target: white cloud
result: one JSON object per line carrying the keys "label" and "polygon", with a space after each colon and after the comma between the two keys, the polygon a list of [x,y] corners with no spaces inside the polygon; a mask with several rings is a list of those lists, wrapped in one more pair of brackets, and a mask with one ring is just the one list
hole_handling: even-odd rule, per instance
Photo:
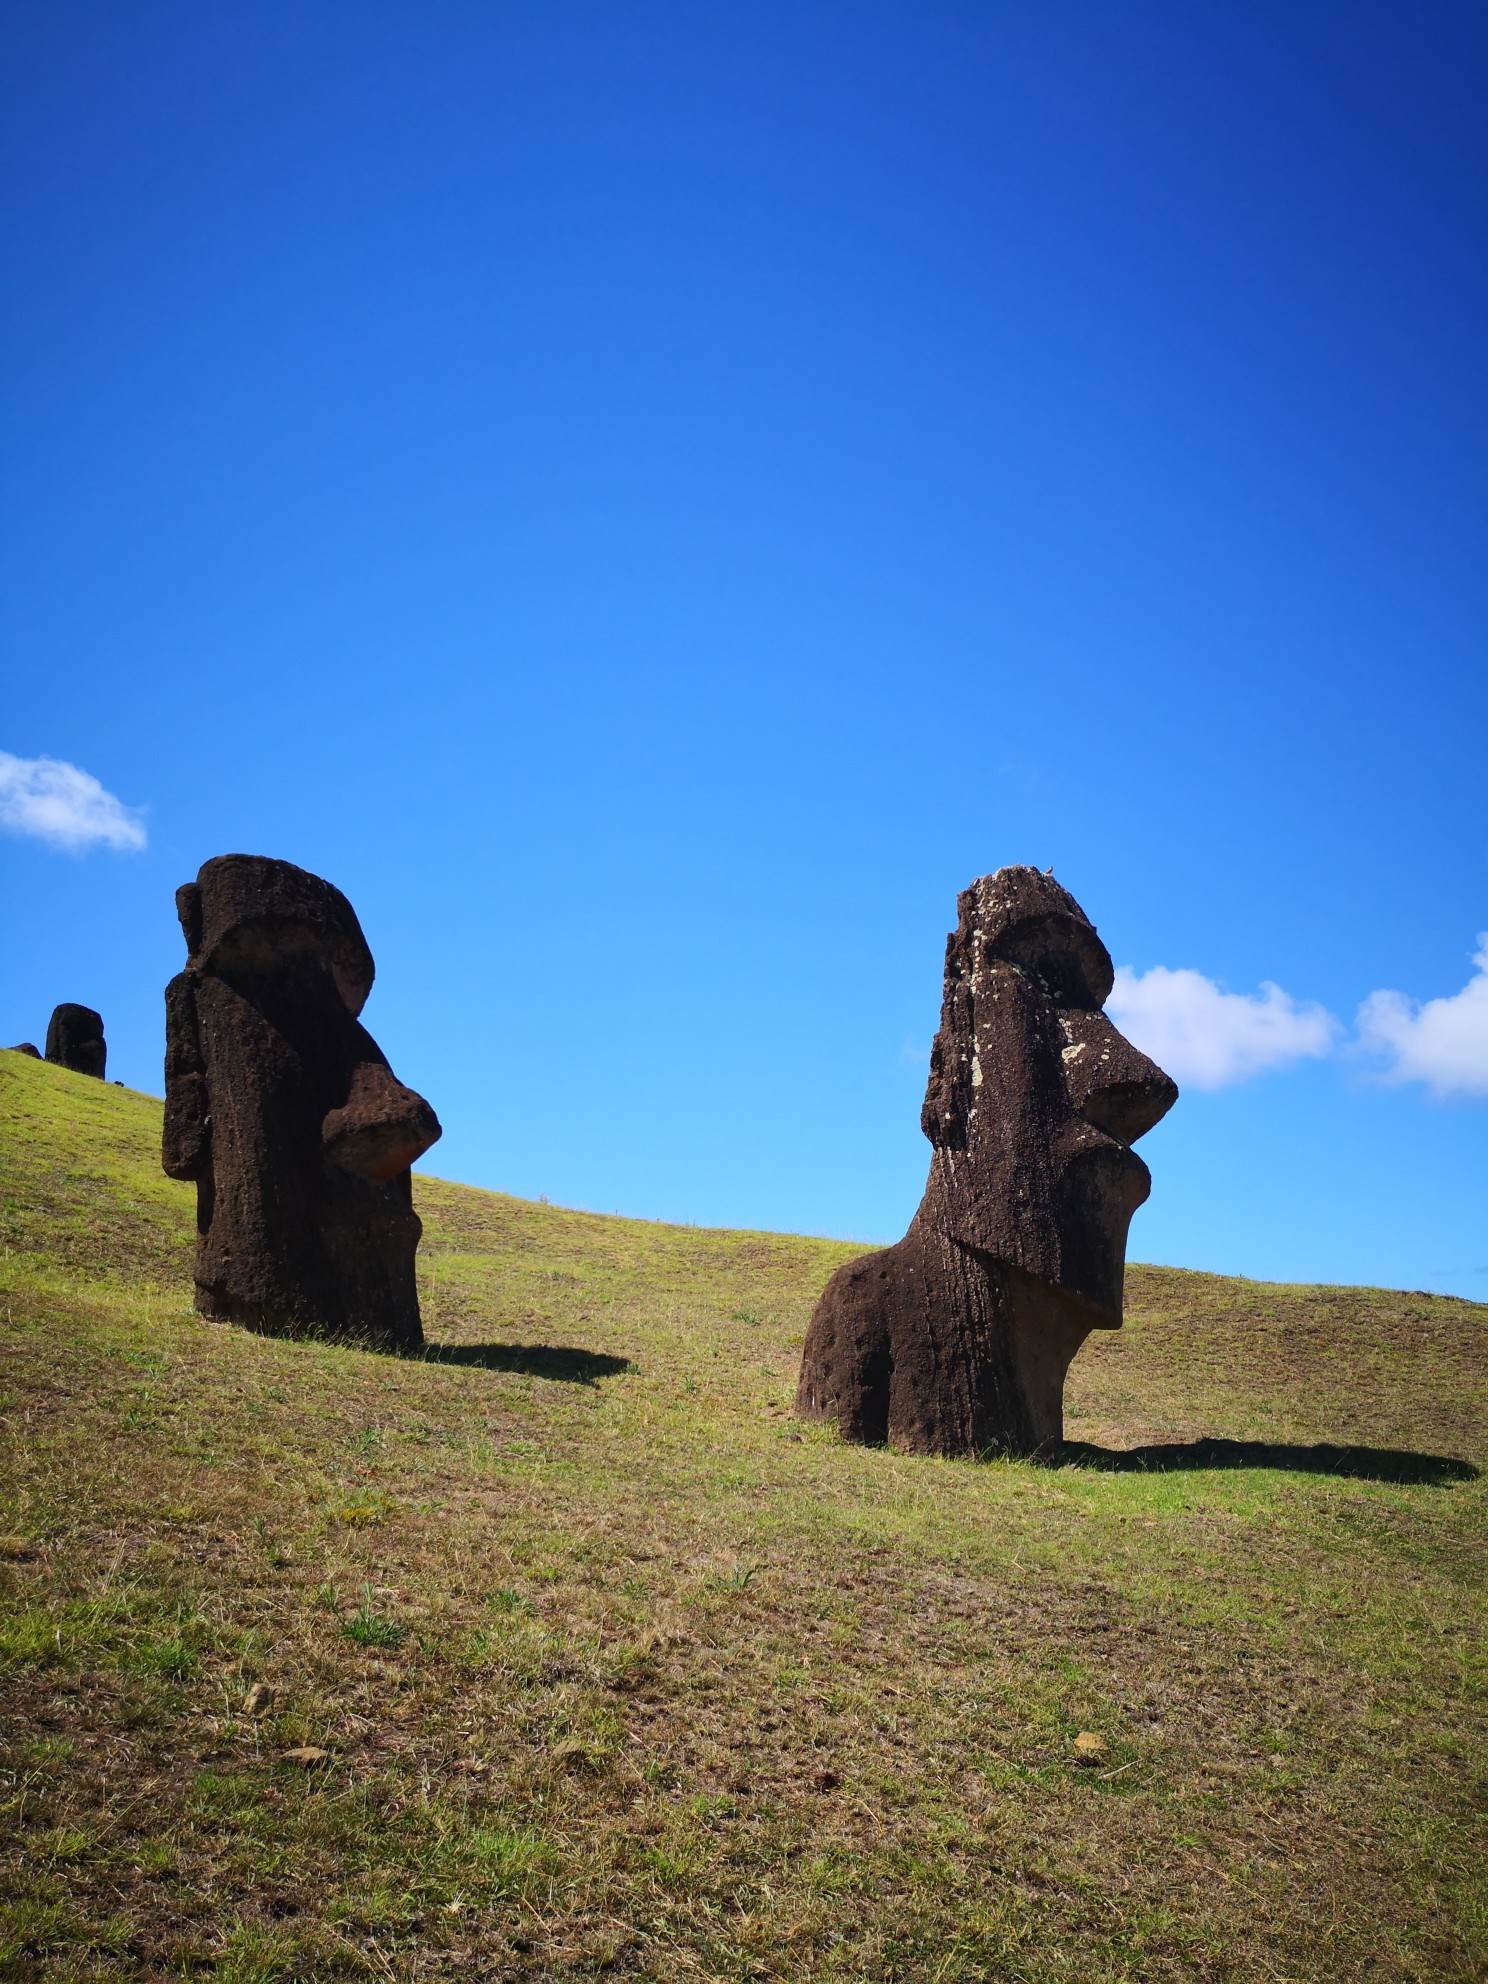
{"label": "white cloud", "polygon": [[1419,1003],[1394,990],[1380,990],[1369,995],[1358,1011],[1359,1042],[1366,1050],[1389,1056],[1392,1064],[1384,1073],[1390,1081],[1423,1081],[1439,1099],[1457,1095],[1488,1096],[1488,934],[1479,933],[1474,974],[1459,993]]}
{"label": "white cloud", "polygon": [[1320,1005],[1295,1001],[1274,983],[1264,982],[1258,994],[1246,996],[1223,991],[1215,982],[1193,969],[1156,967],[1142,974],[1126,966],[1118,967],[1107,1010],[1124,1034],[1184,1086],[1210,1092],[1305,1058],[1324,1057],[1330,1052],[1339,1023]]}
{"label": "white cloud", "polygon": [[124,806],[90,774],[66,762],[46,757],[26,760],[0,750],[0,828],[16,834],[34,837],[76,854],[98,844],[127,852],[144,850],[147,838],[139,810]]}

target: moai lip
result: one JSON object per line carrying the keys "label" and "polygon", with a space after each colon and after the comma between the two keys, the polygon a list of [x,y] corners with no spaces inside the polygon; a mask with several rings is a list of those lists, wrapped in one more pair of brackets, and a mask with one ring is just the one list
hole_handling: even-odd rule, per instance
{"label": "moai lip", "polygon": [[333,885],[286,862],[243,854],[211,859],[176,896],[188,953],[187,967],[168,985],[163,1160],[168,1175],[198,1184],[196,1307],[201,1314],[281,1335],[316,1334],[406,1353],[422,1345],[414,1262],[422,1226],[412,1206],[410,1166],[442,1133],[431,1105],[397,1080],[358,1018],[373,983],[373,959],[350,902]]}
{"label": "moai lip", "polygon": [[903,1241],[838,1269],[816,1305],[804,1347],[796,1407],[804,1416],[835,1419],[846,1438],[920,1453],[1029,1455],[1057,1448],[1063,1434],[1063,1384],[1070,1362],[1090,1330],[1121,1325],[1126,1236],[1131,1216],[1150,1191],[1150,1173],[1131,1147],[1178,1098],[1173,1080],[1123,1037],[1102,1010],[1114,979],[1109,955],[1083,910],[1049,874],[1011,866],[979,880],[958,897],[958,924],[947,941],[942,1014],[920,1121],[933,1150],[925,1194]]}

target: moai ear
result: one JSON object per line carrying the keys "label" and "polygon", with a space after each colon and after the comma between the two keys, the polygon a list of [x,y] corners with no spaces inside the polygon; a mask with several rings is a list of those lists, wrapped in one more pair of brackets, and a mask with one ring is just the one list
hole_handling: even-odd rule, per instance
{"label": "moai ear", "polygon": [[922,1133],[937,1149],[965,1149],[972,1083],[972,1057],[974,1049],[974,1008],[967,970],[967,950],[959,928],[947,938],[943,1001],[940,1025],[931,1048],[930,1071],[921,1114]]}
{"label": "moai ear", "polygon": [[929,1076],[921,1114],[922,1133],[938,1149],[962,1150],[966,1145],[967,1086],[957,1040],[943,1028],[932,1042]]}
{"label": "moai ear", "polygon": [[178,917],[184,934],[189,955],[194,957],[200,947],[202,927],[202,912],[201,891],[197,883],[187,883],[177,889],[175,898]]}
{"label": "moai ear", "polygon": [[207,1091],[200,1049],[194,984],[188,973],[180,973],[166,987],[165,1104],[162,1131],[162,1165],[167,1175],[180,1180],[201,1180],[210,1169],[210,1129]]}

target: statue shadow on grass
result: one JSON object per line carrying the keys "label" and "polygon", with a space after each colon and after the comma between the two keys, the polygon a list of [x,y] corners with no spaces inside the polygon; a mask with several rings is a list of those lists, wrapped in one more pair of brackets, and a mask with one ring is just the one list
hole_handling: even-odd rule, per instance
{"label": "statue shadow on grass", "polygon": [[1478,1479],[1479,1468],[1458,1458],[1399,1450],[1325,1444],[1305,1445],[1263,1441],[1205,1438],[1190,1442],[1158,1443],[1123,1450],[1077,1441],[1065,1442],[1058,1454],[1062,1463],[1110,1473],[1163,1473],[1223,1469],[1264,1468],[1398,1484],[1440,1485]]}
{"label": "statue shadow on grass", "polygon": [[592,1387],[601,1379],[629,1372],[636,1368],[630,1358],[568,1346],[505,1344],[427,1344],[424,1353],[424,1361],[519,1374]]}

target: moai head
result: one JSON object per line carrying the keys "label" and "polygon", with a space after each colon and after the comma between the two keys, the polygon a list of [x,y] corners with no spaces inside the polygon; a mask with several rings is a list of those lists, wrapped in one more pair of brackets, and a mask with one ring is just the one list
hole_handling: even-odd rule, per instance
{"label": "moai head", "polygon": [[106,1065],[106,1050],[102,1017],[94,1010],[78,1004],[64,1003],[54,1009],[47,1029],[45,1059],[74,1071],[104,1079]]}
{"label": "moai head", "polygon": [[406,1350],[422,1342],[413,1263],[421,1227],[412,1207],[409,1167],[442,1133],[426,1100],[399,1083],[358,1017],[374,980],[373,960],[351,905],[334,886],[286,862],[231,854],[208,861],[176,898],[188,950],[187,968],[167,988],[166,1104],[162,1161],[169,1175],[198,1182],[197,1306],[201,1312],[283,1335],[313,1331]]}
{"label": "moai head", "polygon": [[1126,1236],[1131,1215],[1150,1193],[1150,1173],[1130,1147],[1166,1113],[1178,1096],[1174,1081],[1123,1037],[1101,1009],[1114,981],[1109,954],[1079,906],[1050,876],[1028,867],[1009,867],[980,879],[958,897],[958,925],[947,941],[943,1005],[921,1123],[935,1150],[922,1216],[947,1236],[1092,1304],[1089,1327],[1120,1325]]}

